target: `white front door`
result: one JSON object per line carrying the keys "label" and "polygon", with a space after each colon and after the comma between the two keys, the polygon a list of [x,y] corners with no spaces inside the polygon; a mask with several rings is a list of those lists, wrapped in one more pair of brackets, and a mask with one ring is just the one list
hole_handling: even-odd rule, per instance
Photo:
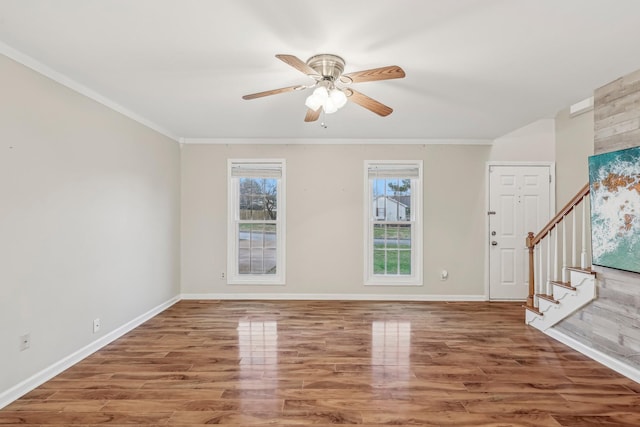
{"label": "white front door", "polygon": [[538,233],[551,217],[550,182],[550,166],[511,166],[489,165],[489,235],[487,241],[489,248],[489,300],[526,300],[528,293],[528,251],[526,245],[527,232]]}

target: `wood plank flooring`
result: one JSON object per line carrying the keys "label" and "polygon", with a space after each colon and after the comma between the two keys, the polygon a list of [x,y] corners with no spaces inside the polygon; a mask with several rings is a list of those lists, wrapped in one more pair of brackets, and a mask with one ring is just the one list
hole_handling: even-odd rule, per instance
{"label": "wood plank flooring", "polygon": [[0,425],[27,426],[68,425],[93,426],[97,425],[192,426],[207,424],[233,425],[318,426],[355,425],[374,426],[640,426],[640,386],[523,324],[523,309],[516,303],[367,302],[341,301],[182,301],[0,411]]}

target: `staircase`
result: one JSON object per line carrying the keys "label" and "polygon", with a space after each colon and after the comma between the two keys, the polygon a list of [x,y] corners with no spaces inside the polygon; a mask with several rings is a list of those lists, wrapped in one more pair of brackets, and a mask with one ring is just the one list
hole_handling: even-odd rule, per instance
{"label": "staircase", "polygon": [[[526,305],[526,323],[543,331],[551,327],[596,298],[596,276],[590,267],[590,257],[587,252],[587,227],[589,220],[587,209],[589,193],[588,183],[572,199],[536,236],[532,231],[528,235],[526,242],[529,253],[529,294]],[[572,266],[567,266],[570,261]]]}

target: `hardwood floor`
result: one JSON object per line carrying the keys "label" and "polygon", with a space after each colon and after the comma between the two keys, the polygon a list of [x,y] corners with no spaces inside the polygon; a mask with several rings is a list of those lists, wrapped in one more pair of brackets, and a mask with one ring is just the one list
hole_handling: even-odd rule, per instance
{"label": "hardwood floor", "polygon": [[640,426],[640,386],[523,324],[523,311],[518,303],[490,303],[283,301],[182,301],[0,411],[0,425],[138,425],[191,426],[209,424],[245,426],[263,424],[281,426],[358,424],[372,427],[386,425],[471,426]]}

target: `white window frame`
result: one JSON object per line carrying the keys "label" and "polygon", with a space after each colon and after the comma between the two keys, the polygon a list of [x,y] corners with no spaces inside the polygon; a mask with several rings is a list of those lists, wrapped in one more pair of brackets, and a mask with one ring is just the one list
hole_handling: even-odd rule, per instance
{"label": "white window frame", "polygon": [[[364,160],[364,186],[365,190],[364,201],[364,234],[365,238],[364,255],[364,285],[423,286],[423,245],[422,241],[423,219],[422,209],[423,205],[423,160]],[[402,224],[411,224],[411,239],[412,243],[411,254],[411,261],[412,271],[410,275],[382,275],[373,273],[374,241],[373,225],[377,223],[374,209],[373,186],[373,180],[370,176],[369,170],[377,166],[390,169],[401,168],[404,166],[418,167],[418,177],[411,180],[411,204],[410,208],[411,220],[398,222]]]}
{"label": "white window frame", "polygon": [[[285,261],[286,250],[285,246],[286,238],[286,190],[286,163],[284,159],[228,159],[228,172],[227,176],[228,188],[228,200],[227,261],[227,283],[231,285],[284,285],[286,268]],[[253,167],[280,168],[281,174],[277,186],[277,216],[275,221],[276,227],[276,274],[239,274],[238,269],[238,238],[240,215],[240,202],[239,187],[240,177],[233,177],[232,169],[241,165],[249,165]]]}

